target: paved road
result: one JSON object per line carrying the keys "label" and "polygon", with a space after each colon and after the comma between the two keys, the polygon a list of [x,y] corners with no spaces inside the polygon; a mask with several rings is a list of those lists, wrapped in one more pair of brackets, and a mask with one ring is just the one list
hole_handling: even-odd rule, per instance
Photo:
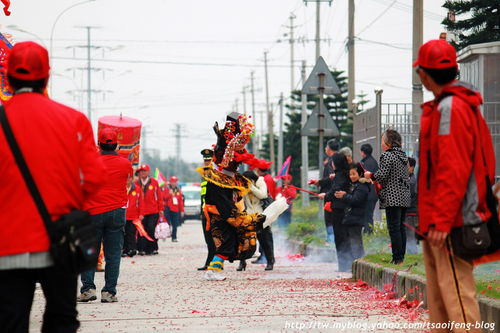
{"label": "paved road", "polygon": [[[292,260],[288,258],[286,250],[279,251],[274,271],[264,271],[264,265],[248,265],[246,272],[236,272],[237,263],[228,263],[225,268],[227,281],[204,281],[202,272],[194,270],[205,261],[206,252],[201,231],[200,221],[188,221],[179,230],[179,242],[160,241],[160,254],[156,256],[125,258],[122,263],[118,289],[118,303],[106,304],[99,301],[78,305],[81,332],[95,333],[100,332],[162,332],[171,331],[194,332],[293,332],[297,331],[340,332],[343,324],[346,332],[360,332],[365,325],[387,325],[404,324],[408,321],[408,311],[395,307],[393,302],[376,300],[371,292],[339,279],[349,277],[335,272],[336,264]],[[31,319],[31,332],[39,332],[44,302],[41,290],[37,289]],[[96,284],[99,290],[103,285],[103,273],[97,273]],[[376,332],[394,332],[387,327]]]}

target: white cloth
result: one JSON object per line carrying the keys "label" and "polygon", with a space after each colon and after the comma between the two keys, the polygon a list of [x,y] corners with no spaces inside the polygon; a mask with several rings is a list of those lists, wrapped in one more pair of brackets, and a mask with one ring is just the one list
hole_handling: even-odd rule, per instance
{"label": "white cloth", "polygon": [[261,200],[267,198],[268,194],[267,191],[267,187],[263,177],[259,177],[255,183],[251,182],[250,187],[250,192],[244,197],[244,201],[246,212],[250,214],[255,213],[262,213],[263,211],[261,203]]}

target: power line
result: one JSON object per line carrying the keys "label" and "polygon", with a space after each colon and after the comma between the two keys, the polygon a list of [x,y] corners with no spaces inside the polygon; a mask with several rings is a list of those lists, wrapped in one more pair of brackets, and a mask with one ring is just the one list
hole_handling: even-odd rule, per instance
{"label": "power line", "polygon": [[360,35],[374,24],[384,15],[396,4],[397,0],[395,0],[388,6],[373,20],[362,29],[361,30],[357,35],[358,36]]}
{"label": "power line", "polygon": [[[175,65],[198,66],[203,66],[226,67],[247,67],[254,68],[258,66],[254,64],[221,63],[215,63],[193,62],[169,61],[141,60],[124,59],[92,59],[93,61],[100,62],[123,63],[146,64],[158,64]],[[52,59],[81,61],[88,60],[83,58],[69,57],[59,57],[57,56]],[[268,67],[281,68],[290,68],[290,64],[285,65],[268,65]]]}

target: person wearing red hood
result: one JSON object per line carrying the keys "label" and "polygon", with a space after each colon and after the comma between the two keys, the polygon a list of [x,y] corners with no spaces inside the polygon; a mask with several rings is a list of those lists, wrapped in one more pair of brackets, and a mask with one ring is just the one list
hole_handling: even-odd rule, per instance
{"label": "person wearing red hood", "polygon": [[[7,58],[7,76],[14,93],[12,98],[4,103],[5,115],[44,203],[53,221],[74,210],[83,210],[85,204],[100,187],[104,178],[104,168],[98,156],[90,122],[84,114],[54,101],[44,94],[49,76],[49,56],[46,49],[33,42],[15,43]],[[0,171],[2,175],[2,190],[0,194],[0,218],[2,225],[0,236],[0,282],[3,287],[0,297],[0,331],[5,332],[29,332],[30,313],[36,282],[40,283],[46,301],[42,332],[76,332],[79,326],[76,307],[77,283],[78,275],[55,267],[49,252],[50,240],[44,223],[13,156],[5,137],[4,131],[0,129]]]}
{"label": "person wearing red hood", "polygon": [[495,167],[495,158],[491,137],[486,124],[479,110],[482,100],[482,96],[469,85],[455,80],[458,71],[455,48],[444,40],[431,40],[420,47],[414,66],[424,87],[434,94],[434,99],[422,105],[422,110],[419,153],[418,198],[419,233],[426,236],[423,245],[427,284],[427,295],[430,323],[454,322],[474,325],[481,320],[476,294],[472,262],[458,257],[455,253],[449,236],[453,229],[468,225],[477,225],[486,221],[491,214],[486,204],[487,178],[492,184]]}
{"label": "person wearing red hood", "polygon": [[168,207],[168,213],[167,220],[171,223],[172,229],[172,242],[177,242],[177,228],[180,226],[182,218],[184,217],[184,201],[182,193],[180,188],[178,185],[178,179],[175,175],[169,178],[169,183],[166,187],[165,192],[165,200]]}
{"label": "person wearing red hood", "polygon": [[138,191],[142,191],[139,209],[142,215],[140,216],[145,230],[151,238],[155,240],[154,242],[148,240],[144,237],[140,236],[137,243],[137,247],[139,255],[154,255],[158,254],[158,244],[156,239],[155,238],[155,229],[159,219],[159,217],[164,215],[163,211],[164,207],[162,193],[159,183],[155,179],[150,177],[150,167],[146,164],[142,164],[137,170],[139,178],[135,185]]}

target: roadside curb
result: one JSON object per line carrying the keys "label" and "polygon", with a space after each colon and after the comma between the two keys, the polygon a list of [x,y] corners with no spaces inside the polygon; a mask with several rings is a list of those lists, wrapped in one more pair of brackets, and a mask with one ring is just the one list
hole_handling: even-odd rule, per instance
{"label": "roadside curb", "polygon": [[[384,290],[384,284],[390,284],[394,283],[394,291],[399,298],[406,294],[408,300],[412,300],[416,298],[424,301],[424,307],[427,307],[426,286],[426,281],[424,277],[403,271],[398,271],[394,269],[385,267],[381,265],[369,262],[359,259],[353,262],[352,269],[352,277],[356,280],[361,280],[380,290]],[[485,322],[490,323],[494,322],[496,328],[500,327],[500,300],[495,299],[479,295],[478,298],[481,315],[481,319]]]}

